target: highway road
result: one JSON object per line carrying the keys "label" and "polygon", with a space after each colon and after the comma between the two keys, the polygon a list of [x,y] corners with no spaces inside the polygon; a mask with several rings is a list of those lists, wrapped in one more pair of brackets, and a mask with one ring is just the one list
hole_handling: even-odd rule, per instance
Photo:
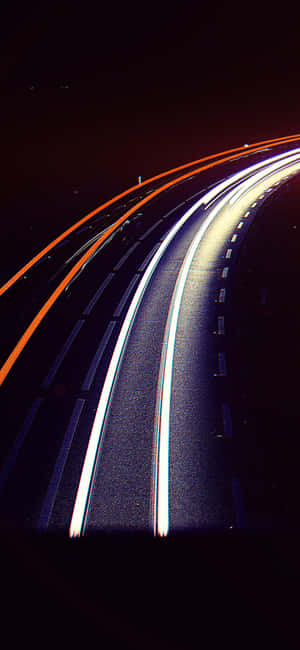
{"label": "highway road", "polygon": [[[256,151],[243,152],[234,159],[177,181],[160,193],[161,179],[148,187],[137,187],[126,206],[123,197],[102,214],[97,213],[52,248],[5,291],[1,298],[9,316],[4,336],[3,361],[31,318],[50,299],[58,282],[65,283],[62,294],[14,363],[3,383],[2,410],[6,435],[1,439],[0,506],[2,527],[68,532],[72,536],[103,531],[135,531],[164,536],[172,532],[245,528],[249,525],[239,464],[234,461],[232,411],[227,343],[230,290],[240,247],[256,215],[286,180],[299,171],[299,151],[292,141],[271,149],[265,146]],[[66,274],[108,231],[118,218],[121,222],[99,248],[65,281]],[[131,211],[126,220],[122,217],[125,207]],[[251,526],[258,524],[252,512]]]}
{"label": "highway road", "polygon": [[[300,151],[297,139],[288,142],[263,144],[222,155],[228,160],[195,172],[203,162],[139,186],[92,214],[24,269],[3,269],[1,302],[3,306],[0,467],[0,505],[2,574],[10,629],[32,640],[37,626],[54,641],[93,643],[97,633],[107,645],[117,640],[125,647],[195,648],[195,638],[246,643],[237,623],[241,623],[249,645],[270,643],[270,635],[292,649],[297,628],[297,602],[292,587],[300,573],[298,558],[298,461],[299,455],[298,370],[300,359],[297,306],[298,285]],[[248,533],[257,530],[272,533],[257,540]],[[279,528],[285,537],[275,538]]]}

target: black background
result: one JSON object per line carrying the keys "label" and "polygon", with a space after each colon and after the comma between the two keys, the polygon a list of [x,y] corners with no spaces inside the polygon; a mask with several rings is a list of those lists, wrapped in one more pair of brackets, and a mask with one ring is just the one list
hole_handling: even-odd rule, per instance
{"label": "black background", "polygon": [[140,174],[143,179],[173,167],[225,149],[265,139],[294,134],[299,131],[298,104],[299,95],[298,82],[299,52],[298,23],[295,4],[280,6],[255,0],[248,5],[234,2],[123,2],[54,2],[32,0],[26,3],[11,2],[1,9],[0,31],[1,37],[0,64],[1,96],[1,197],[0,202],[2,237],[5,244],[3,264],[8,256],[18,266],[18,255],[26,249],[39,248],[80,216],[135,183]]}
{"label": "black background", "polygon": [[[36,251],[89,210],[137,182],[138,174],[144,178],[232,146],[299,133],[299,43],[296,5],[271,3],[159,2],[37,2],[11,2],[1,8],[0,32],[1,130],[1,264],[13,268],[27,249]],[[196,647],[208,639],[212,648],[216,637],[239,647],[267,647],[271,637],[278,637],[286,647],[297,647],[298,538],[292,535],[283,539],[229,538],[180,539],[158,544],[149,540],[99,539],[94,547],[86,549],[85,542],[69,548],[73,541],[40,543],[37,539],[1,538],[2,592],[5,596],[4,619],[10,635],[39,647],[47,641],[76,645],[88,641],[109,647],[117,639],[131,647]]]}

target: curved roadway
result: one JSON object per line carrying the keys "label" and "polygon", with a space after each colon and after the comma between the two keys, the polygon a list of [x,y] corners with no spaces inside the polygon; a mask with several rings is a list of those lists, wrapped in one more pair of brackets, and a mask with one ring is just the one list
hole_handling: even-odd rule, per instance
{"label": "curved roadway", "polygon": [[127,335],[122,344],[118,340],[119,350],[114,369],[110,366],[94,422],[70,527],[70,535],[96,530],[150,530],[161,535],[183,529],[224,528],[247,525],[239,477],[232,474],[227,443],[231,436],[230,406],[226,400],[226,388],[221,388],[227,373],[225,353],[220,342],[225,329],[224,309],[226,298],[226,282],[241,238],[268,189],[299,170],[299,151],[295,150],[287,159],[273,157],[273,163],[256,165],[254,169],[232,177],[199,200],[182,218],[182,227],[178,229],[156,264],[139,302],[134,307]]}

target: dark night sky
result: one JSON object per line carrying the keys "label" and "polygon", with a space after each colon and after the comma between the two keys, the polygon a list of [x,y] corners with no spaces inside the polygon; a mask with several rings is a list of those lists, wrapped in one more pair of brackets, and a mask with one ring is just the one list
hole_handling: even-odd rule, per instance
{"label": "dark night sky", "polygon": [[7,241],[15,231],[17,214],[20,239],[26,241],[26,228],[31,225],[38,238],[42,232],[47,240],[81,215],[136,182],[139,174],[145,177],[223,149],[262,139],[289,135],[300,131],[298,78],[300,47],[296,9],[286,8],[270,2],[233,3],[221,2],[125,2],[55,2],[35,0],[27,3],[11,2],[8,9],[2,9],[0,62],[2,129],[2,223],[6,223]]}

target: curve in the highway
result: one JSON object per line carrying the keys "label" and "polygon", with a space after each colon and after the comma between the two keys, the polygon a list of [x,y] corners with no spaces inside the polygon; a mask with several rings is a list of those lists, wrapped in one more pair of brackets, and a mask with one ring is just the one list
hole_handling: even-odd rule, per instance
{"label": "curve in the highway", "polygon": [[[194,257],[200,251],[198,265],[201,264],[203,247],[198,247],[209,228],[210,254],[214,259],[214,264],[220,265],[220,251],[215,242],[224,249],[224,233],[226,241],[235,222],[238,231],[232,235],[235,242],[244,223],[241,219],[240,208],[241,201],[245,206],[244,211],[253,201],[252,195],[258,196],[275,178],[280,180],[288,174],[299,170],[299,151],[280,161],[274,157],[265,165],[265,169],[257,172],[262,163],[253,167],[253,177],[233,188],[218,201],[215,197],[224,192],[224,182],[199,201],[181,220],[181,227],[185,224],[190,216],[210,201],[215,201],[214,206],[204,214],[198,215],[193,236],[191,239],[190,222],[187,230],[190,234],[185,241],[185,254],[181,253],[178,259],[178,251],[174,254],[176,262],[173,266],[173,281],[170,281],[170,269],[166,276],[169,295],[168,300],[164,295],[164,283],[159,281],[152,302],[151,313],[156,314],[154,321],[138,314],[137,320],[141,319],[144,324],[143,334],[144,342],[140,340],[142,334],[136,335],[138,340],[131,355],[131,365],[127,357],[127,345],[131,346],[130,339],[134,337],[135,327],[134,319],[148,283],[151,277],[151,285],[156,284],[151,275],[165,253],[168,238],[170,243],[181,229],[177,224],[172,237],[170,233],[152,261],[152,272],[148,271],[141,282],[126,318],[122,334],[119,338],[101,396],[90,439],[73,514],[70,530],[71,536],[80,534],[85,525],[89,528],[106,526],[110,527],[145,526],[149,518],[149,507],[154,513],[154,530],[163,535],[168,532],[169,522],[169,456],[170,422],[172,416],[170,412],[172,375],[177,323],[179,319],[181,302],[184,289]],[[155,386],[159,375],[161,388],[156,401],[156,420],[158,424],[154,437],[156,450],[154,454],[154,490],[151,494],[148,486],[148,504],[145,509],[145,484],[143,479],[139,499],[133,497],[137,484],[133,477],[139,475],[137,468],[143,457],[149,459],[142,464],[149,467],[144,473],[149,484],[149,473],[153,472],[153,413],[151,423],[145,416],[142,423],[138,415],[139,411],[136,401],[136,395],[141,395],[140,412],[144,412],[142,406],[151,393],[149,379]],[[143,379],[142,362],[137,365],[137,359],[141,357],[146,365],[145,354],[147,347],[147,333],[154,331],[157,318],[157,307],[160,303],[159,314],[165,313],[165,317],[160,319],[159,328],[167,321],[166,329],[167,337],[165,341],[161,332],[155,336],[156,344],[155,361],[151,363],[147,357],[146,387],[143,391],[140,385]],[[211,268],[201,287],[197,289],[197,294],[206,296],[212,273]],[[226,376],[226,361],[223,353],[218,353],[218,371],[221,376]],[[232,482],[232,490],[236,503],[241,503],[238,480],[236,476]],[[250,172],[244,170],[225,183],[225,187],[229,187]],[[192,521],[193,525],[203,525],[203,512],[198,511]],[[218,299],[218,303],[225,303],[226,287],[221,287]],[[218,274],[225,278],[229,267],[225,266],[222,259],[222,268],[217,267]],[[190,431],[196,445],[195,420],[194,427],[184,425],[184,429]],[[157,364],[157,354],[162,346],[162,365],[159,372]],[[221,518],[223,525],[228,525],[228,504]],[[227,248],[223,256],[229,265],[232,252],[232,248]],[[190,408],[180,408],[179,413],[179,420],[185,417],[185,413],[190,413]],[[192,503],[201,502],[201,499],[190,498],[187,511],[193,511]],[[203,320],[206,310],[202,304],[197,322]],[[186,508],[182,506],[177,522],[185,522],[182,507],[186,513]],[[219,316],[218,327],[221,332],[224,325],[224,317]],[[140,440],[146,440],[147,452],[142,453]],[[197,325],[194,329],[193,336],[201,337],[202,333]],[[228,420],[228,405],[224,404],[223,409],[224,418]],[[195,315],[191,312],[184,322],[192,322]],[[123,392],[114,386],[116,380],[123,385]],[[96,480],[96,457],[101,457]],[[128,364],[126,379],[122,381],[123,369]],[[180,481],[176,489],[177,495],[183,493]],[[132,469],[123,464],[124,455]],[[182,395],[190,392],[181,388],[180,395],[183,400]],[[215,519],[220,526],[220,512]],[[142,432],[137,431],[136,417]],[[211,498],[212,490],[206,490],[206,494]],[[110,400],[117,404],[115,412]],[[171,308],[167,319],[168,311],[167,307],[171,302]],[[130,420],[131,409],[135,420]],[[135,457],[138,449],[141,457]],[[138,505],[138,516],[136,512],[136,501]],[[234,196],[236,205],[232,208]],[[185,344],[188,348],[189,341],[185,340]],[[189,462],[189,472],[193,468]],[[239,507],[239,517],[243,510]],[[207,371],[205,362],[202,366]],[[220,230],[220,219],[223,225]],[[198,480],[201,473],[197,472]],[[189,304],[195,304],[193,299]],[[215,509],[211,507],[210,514]],[[133,398],[134,403],[130,409]],[[160,339],[162,344],[157,344]],[[174,277],[174,265],[176,270]],[[202,489],[202,501],[204,497]],[[157,261],[154,266],[155,257]],[[172,256],[169,250],[168,255]]]}

